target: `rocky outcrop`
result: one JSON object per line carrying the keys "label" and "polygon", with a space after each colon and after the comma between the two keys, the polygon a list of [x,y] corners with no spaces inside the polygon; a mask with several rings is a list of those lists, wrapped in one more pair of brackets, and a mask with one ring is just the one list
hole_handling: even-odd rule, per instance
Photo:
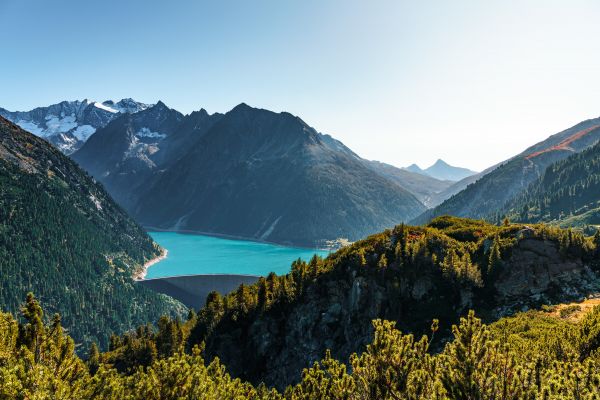
{"label": "rocky outcrop", "polygon": [[[511,249],[505,253],[502,269],[493,282],[482,287],[451,283],[443,275],[438,266],[400,267],[392,266],[385,271],[346,265],[319,277],[302,296],[290,304],[281,305],[270,310],[216,331],[206,340],[206,350],[209,357],[218,356],[233,374],[256,383],[262,382],[282,388],[299,380],[303,369],[322,358],[326,349],[331,349],[333,356],[345,362],[353,352],[360,352],[371,339],[371,320],[378,318],[395,320],[400,330],[418,335],[428,332],[432,319],[440,318],[440,329],[434,347],[441,348],[445,336],[449,338],[451,325],[470,309],[475,309],[480,316],[489,320],[544,303],[554,303],[577,298],[599,289],[596,276],[585,264],[582,258],[573,255],[562,256],[556,241],[537,238],[526,228],[516,235]],[[479,245],[482,260],[488,257],[490,247],[484,239]],[[378,260],[379,252],[364,255],[369,260]],[[394,248],[395,237],[388,237],[390,248]]]}
{"label": "rocky outcrop", "polygon": [[510,257],[505,263],[503,270],[494,285],[496,292],[495,302],[502,305],[495,310],[498,316],[504,315],[511,310],[529,308],[539,304],[544,304],[560,302],[581,298],[591,292],[600,290],[600,283],[597,276],[580,258],[566,257],[560,253],[558,245],[555,241],[526,237],[518,241],[512,250]]}

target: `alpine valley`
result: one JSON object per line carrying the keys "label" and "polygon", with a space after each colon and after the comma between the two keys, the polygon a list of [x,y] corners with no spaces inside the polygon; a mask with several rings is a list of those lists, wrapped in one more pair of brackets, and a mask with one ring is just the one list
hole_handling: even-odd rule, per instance
{"label": "alpine valley", "polygon": [[[204,110],[184,115],[160,102],[149,106],[132,101],[139,109],[118,109],[117,102],[90,103],[85,108],[117,110],[70,155],[80,166],[50,143],[0,116],[0,299],[4,313],[0,313],[0,398],[173,399],[181,398],[244,399],[592,399],[600,397],[600,300],[599,159],[600,120],[588,120],[557,134],[506,161],[478,173],[450,166],[441,160],[426,170],[406,169],[364,159],[330,136],[318,132],[295,115],[254,108],[242,103],[225,114],[210,114]],[[293,261],[287,274],[254,277],[226,294],[213,291],[194,302],[204,306],[190,311],[172,298],[152,292],[134,280],[149,261],[158,261],[164,252],[137,223],[158,229],[199,232],[310,246],[342,247],[324,257]],[[193,297],[192,278],[184,282]],[[35,132],[51,140],[54,134]]]}
{"label": "alpine valley", "polygon": [[[9,119],[56,144],[106,187],[109,192],[140,224],[157,229],[215,234],[312,247],[334,245],[342,239],[353,241],[402,221],[410,220],[425,211],[439,194],[454,183],[362,158],[330,136],[319,133],[299,118],[288,113],[276,113],[241,104],[225,114],[210,114],[203,110],[184,115],[160,102],[150,105],[126,99],[119,102],[65,102],[27,112],[4,113]],[[87,129],[91,134],[84,137],[76,133]],[[100,116],[92,122],[88,117],[90,113]],[[74,138],[79,139],[71,146],[64,143]]]}

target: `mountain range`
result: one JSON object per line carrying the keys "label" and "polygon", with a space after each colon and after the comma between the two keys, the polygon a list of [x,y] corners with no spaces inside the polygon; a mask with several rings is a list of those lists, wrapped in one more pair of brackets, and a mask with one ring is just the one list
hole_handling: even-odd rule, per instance
{"label": "mountain range", "polygon": [[[320,133],[289,113],[274,113],[241,104],[226,114],[210,114],[202,109],[186,116],[161,102],[151,105],[124,98],[118,102],[68,101],[26,112],[10,112],[0,108],[0,114],[52,143],[74,159],[105,186],[114,198],[142,224],[157,228],[238,236],[275,242],[313,246],[341,238],[356,239],[402,220],[410,219],[443,200],[439,195],[451,186],[452,182],[398,168],[391,165],[363,159],[331,136]],[[226,154],[247,139],[250,146],[256,143],[248,134],[259,136],[262,144],[251,152],[239,147],[240,154]],[[165,198],[164,187],[172,187],[172,181],[182,185],[176,195]],[[317,221],[330,221],[328,231],[317,233],[314,228]],[[189,171],[192,165],[200,165],[213,155],[221,155],[198,171]],[[254,203],[257,195],[264,206],[262,210],[247,210],[248,204]],[[297,224],[309,214],[313,220],[299,228]],[[230,215],[225,210],[238,209],[241,215]],[[224,140],[213,137],[221,129]],[[199,160],[191,154],[205,151]],[[244,212],[250,220],[239,220]],[[236,192],[230,189],[235,182]],[[327,212],[312,212],[321,209]]]}
{"label": "mountain range", "polygon": [[121,116],[96,132],[72,157],[85,169],[102,182],[118,201],[142,224],[155,228],[229,235],[290,244],[313,246],[340,238],[354,240],[402,220],[410,219],[425,210],[425,206],[407,190],[376,172],[369,164],[337,141],[319,133],[299,118],[288,113],[276,113],[241,104],[225,114],[209,114],[204,110],[184,116],[160,103],[136,114]]}
{"label": "mountain range", "polygon": [[404,169],[408,171],[428,176],[430,176],[439,180],[454,181],[459,181],[473,175],[477,174],[477,172],[464,168],[452,166],[439,158],[435,163],[426,169],[422,169],[416,164],[412,164]]}
{"label": "mountain range", "polygon": [[[415,164],[404,168],[362,158],[333,137],[320,133],[292,114],[271,112],[241,104],[225,114],[210,114],[204,109],[185,115],[160,102],[150,105],[125,98],[118,102],[106,101],[102,103],[86,101],[65,102],[14,114],[0,108],[0,113],[54,143],[103,184],[120,205],[144,225],[160,229],[200,232],[307,246],[318,246],[343,238],[354,240],[402,220],[424,223],[436,216],[447,214],[497,220],[501,214],[514,213],[506,208],[553,163],[585,149],[597,141],[600,119],[585,121],[529,148],[513,158],[478,173],[464,168],[454,167],[440,160],[424,170]],[[327,228],[316,228],[319,221],[328,221]]]}
{"label": "mountain range", "polygon": [[133,99],[128,98],[115,102],[110,100],[102,102],[91,101],[86,99],[82,101],[65,101],[45,107],[39,107],[29,111],[22,111],[12,112],[0,107],[0,116],[12,121],[27,131],[44,138],[54,144],[65,154],[70,154],[77,150],[97,129],[103,127],[119,115],[125,113],[134,113],[150,107],[150,105],[134,101]]}

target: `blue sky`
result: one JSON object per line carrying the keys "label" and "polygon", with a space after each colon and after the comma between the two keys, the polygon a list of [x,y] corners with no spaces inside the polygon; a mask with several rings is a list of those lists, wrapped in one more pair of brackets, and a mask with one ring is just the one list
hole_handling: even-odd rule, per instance
{"label": "blue sky", "polygon": [[515,154],[531,144],[587,118],[600,116],[600,2],[594,1],[363,1],[158,1],[129,1],[0,0],[2,55],[0,62],[0,106],[12,110],[26,110],[66,99],[117,100],[126,96],[147,102],[161,101],[185,113],[204,107],[210,112],[225,112],[240,102],[277,111],[291,111],[321,132],[333,135],[364,157],[403,166],[417,161],[424,168],[440,157],[453,164],[480,170]]}

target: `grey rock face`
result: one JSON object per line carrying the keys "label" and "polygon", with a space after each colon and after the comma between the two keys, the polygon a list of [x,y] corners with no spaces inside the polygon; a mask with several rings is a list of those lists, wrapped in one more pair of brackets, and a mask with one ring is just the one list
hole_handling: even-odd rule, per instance
{"label": "grey rock face", "polygon": [[0,108],[0,115],[15,123],[25,130],[49,141],[66,154],[70,154],[79,149],[96,130],[103,127],[123,113],[134,113],[149,107],[149,105],[137,102],[132,99],[124,99],[116,103],[110,100],[102,103],[86,100],[80,101],[65,101],[46,107],[39,107],[29,111],[21,111],[13,112]]}

